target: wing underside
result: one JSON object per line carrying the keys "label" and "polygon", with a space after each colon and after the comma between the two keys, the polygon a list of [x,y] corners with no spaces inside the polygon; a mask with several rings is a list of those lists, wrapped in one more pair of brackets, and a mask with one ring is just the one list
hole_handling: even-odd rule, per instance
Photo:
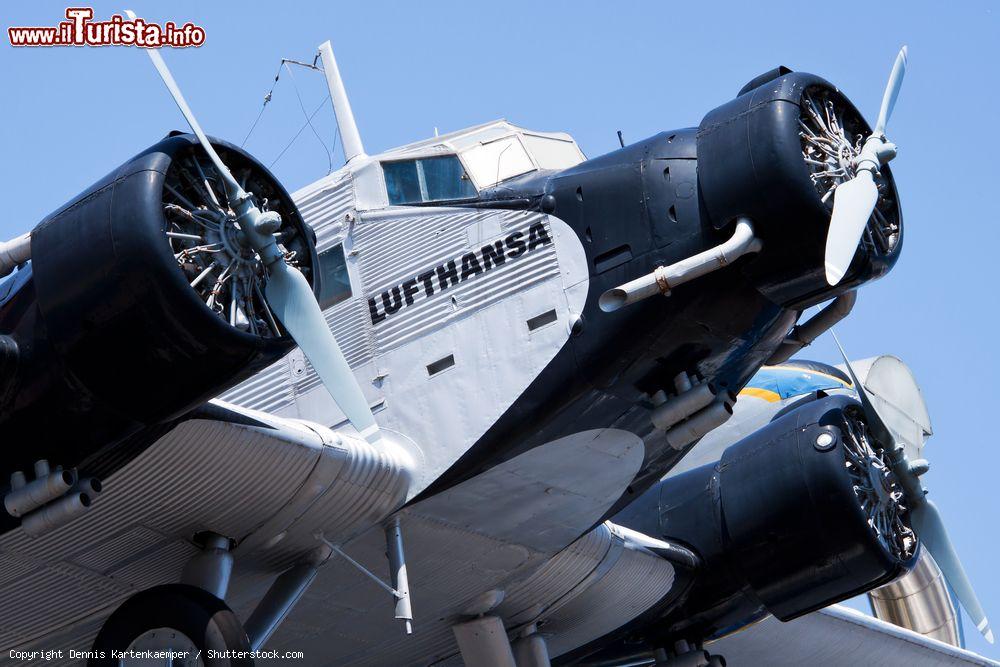
{"label": "wing underside", "polygon": [[827,667],[854,667],[858,665],[893,667],[900,665],[915,667],[967,666],[972,665],[995,666],[1000,664],[978,655],[879,620],[845,606],[837,605],[783,624],[771,617],[745,630],[712,643],[708,648],[714,653],[724,655],[730,665],[770,665],[774,667],[808,665],[823,665]]}
{"label": "wing underside", "polygon": [[0,536],[0,646],[21,648],[70,647],[80,650],[88,648],[103,620],[123,601],[139,590],[178,581],[185,563],[199,551],[190,538],[206,529],[236,539],[234,572],[229,590],[252,589],[261,594],[274,576],[316,547],[315,531],[322,531],[330,540],[344,541],[403,505],[410,475],[391,454],[357,439],[340,439],[326,428],[215,403],[178,424],[105,479],[105,490],[91,509],[70,524],[39,538],[29,538],[20,527]]}

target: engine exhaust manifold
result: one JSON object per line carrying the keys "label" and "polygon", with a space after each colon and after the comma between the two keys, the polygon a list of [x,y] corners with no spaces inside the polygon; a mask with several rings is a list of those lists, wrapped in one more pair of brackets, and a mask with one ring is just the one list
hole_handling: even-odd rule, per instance
{"label": "engine exhaust manifold", "polygon": [[730,419],[733,414],[733,403],[731,395],[727,393],[693,415],[666,431],[665,435],[668,442],[673,449],[680,450],[704,436]]}
{"label": "engine exhaust manifold", "polygon": [[66,494],[77,482],[76,472],[58,467],[54,471],[50,471],[48,462],[43,459],[35,463],[35,473],[36,479],[27,483],[23,472],[19,471],[11,474],[11,485],[12,489],[4,498],[4,507],[10,515],[17,518],[23,517],[34,510]]}
{"label": "engine exhaust manifold", "polygon": [[81,492],[75,492],[64,496],[28,514],[22,518],[21,526],[30,537],[38,537],[73,520],[83,514],[93,504],[90,496]]}
{"label": "engine exhaust manifold", "polygon": [[37,537],[68,523],[83,514],[102,491],[102,483],[96,478],[79,479],[75,469],[65,470],[59,465],[52,471],[47,460],[40,460],[35,463],[35,479],[29,484],[23,471],[16,471],[11,476],[11,490],[4,498],[4,507],[11,516],[21,519],[21,526],[30,537]]}
{"label": "engine exhaust manifold", "polygon": [[653,272],[605,292],[599,299],[599,307],[606,312],[611,312],[656,294],[668,295],[672,288],[727,266],[746,254],[760,251],[762,243],[755,235],[753,226],[749,218],[739,218],[730,239],[714,247],[670,265],[657,267]]}
{"label": "engine exhaust manifold", "polygon": [[733,415],[733,407],[737,398],[732,392],[727,390],[720,393],[713,383],[703,381],[694,385],[691,377],[686,371],[673,378],[676,394],[668,399],[662,390],[651,396],[655,406],[650,416],[651,421],[654,427],[664,432],[671,447],[680,450],[704,436],[710,431],[726,422]]}

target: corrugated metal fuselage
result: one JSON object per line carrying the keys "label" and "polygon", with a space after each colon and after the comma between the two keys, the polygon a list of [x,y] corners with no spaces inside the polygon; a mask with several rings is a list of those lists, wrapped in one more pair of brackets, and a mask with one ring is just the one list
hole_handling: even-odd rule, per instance
{"label": "corrugated metal fuselage", "polygon": [[[358,211],[353,176],[344,170],[295,194],[303,216],[316,230],[319,253],[344,243],[355,294],[327,311],[327,318],[374,408],[380,424],[413,438],[424,455],[416,486],[432,494],[533,447],[588,428],[621,427],[645,439],[647,463],[631,489],[636,494],[681,457],[650,424],[648,395],[671,386],[673,377],[684,370],[736,391],[771,353],[798,315],[762,297],[736,265],[674,290],[670,297],[649,299],[614,313],[602,313],[596,302],[603,291],[712,245],[724,236],[703,223],[693,194],[697,186],[692,136],[671,140],[678,157],[667,159],[674,180],[667,194],[634,210],[598,200],[616,196],[628,199],[646,188],[642,154],[620,156],[621,167],[582,178],[558,177],[529,188],[554,192],[555,210],[545,213],[537,203],[512,208],[508,198],[475,205],[400,207]],[[272,367],[221,397],[248,407],[343,427],[343,417],[297,350]],[[677,219],[664,228],[657,212],[669,209]],[[570,187],[579,180],[588,187],[582,203]],[[432,373],[442,359],[451,365]]]}

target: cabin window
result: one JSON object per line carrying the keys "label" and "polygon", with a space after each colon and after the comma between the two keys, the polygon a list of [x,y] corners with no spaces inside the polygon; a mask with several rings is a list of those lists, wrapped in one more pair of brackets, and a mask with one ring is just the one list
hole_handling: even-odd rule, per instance
{"label": "cabin window", "polygon": [[345,256],[342,243],[318,254],[319,263],[320,291],[318,299],[321,309],[326,309],[350,297],[352,292]]}
{"label": "cabin window", "polygon": [[455,359],[453,354],[451,354],[427,365],[427,371],[429,376],[433,376],[455,365]]}
{"label": "cabin window", "polygon": [[553,309],[531,318],[526,321],[527,326],[529,331],[533,331],[558,320],[557,312]]}
{"label": "cabin window", "polygon": [[469,199],[477,197],[478,193],[465,171],[457,155],[444,156],[382,163],[389,201],[393,205],[399,205],[428,202]]}

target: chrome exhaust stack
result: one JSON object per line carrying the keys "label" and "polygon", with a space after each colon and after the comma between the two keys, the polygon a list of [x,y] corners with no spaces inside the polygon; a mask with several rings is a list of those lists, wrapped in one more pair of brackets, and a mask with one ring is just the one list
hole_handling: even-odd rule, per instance
{"label": "chrome exhaust stack", "polygon": [[96,478],[86,478],[79,481],[76,489],[86,494],[93,500],[102,492],[103,486],[100,480]]}
{"label": "chrome exhaust stack", "polygon": [[786,361],[805,347],[810,345],[816,338],[830,329],[849,315],[857,300],[857,291],[852,290],[837,297],[803,324],[795,326],[768,360],[765,365],[776,365]]}
{"label": "chrome exhaust stack", "polygon": [[87,494],[80,492],[74,492],[48,504],[28,514],[22,518],[21,525],[27,535],[37,537],[66,524],[83,514],[92,505],[92,499]]}
{"label": "chrome exhaust stack", "polygon": [[607,291],[599,298],[599,307],[605,312],[612,312],[623,307],[657,294],[669,295],[672,288],[727,266],[746,254],[757,252],[761,249],[762,243],[755,235],[753,225],[748,218],[739,218],[731,238],[719,245],[665,267],[661,265],[651,273]]}
{"label": "chrome exhaust stack", "polygon": [[726,422],[732,415],[736,396],[730,391],[719,393],[715,386],[708,382],[692,383],[692,378],[686,373],[681,373],[674,380],[676,395],[668,399],[663,391],[659,391],[651,397],[656,406],[651,415],[651,420],[655,428],[664,431],[671,447],[678,450],[699,439],[715,428]]}
{"label": "chrome exhaust stack", "polygon": [[13,271],[17,266],[26,262],[31,258],[31,233],[29,232],[9,241],[0,242],[0,278],[3,278]]}
{"label": "chrome exhaust stack", "polygon": [[47,460],[40,460],[35,463],[35,475],[36,479],[28,483],[22,470],[11,474],[11,491],[4,497],[4,505],[7,513],[16,518],[21,518],[36,509],[66,494],[77,482],[76,472],[58,467],[51,472]]}
{"label": "chrome exhaust stack", "polygon": [[680,450],[704,436],[730,419],[733,414],[733,402],[728,394],[717,399],[707,407],[701,410],[682,422],[666,431],[666,438],[672,448]]}
{"label": "chrome exhaust stack", "polygon": [[655,427],[665,431],[710,405],[716,399],[717,391],[711,383],[706,382],[695,386],[660,405],[652,412],[651,419]]}
{"label": "chrome exhaust stack", "polygon": [[102,484],[98,478],[86,478],[80,481],[75,470],[64,470],[60,465],[51,471],[47,460],[40,460],[35,463],[35,480],[29,483],[23,471],[16,471],[11,476],[11,490],[4,498],[4,507],[11,516],[21,519],[21,526],[30,537],[37,537],[68,523],[83,514],[102,491]]}

